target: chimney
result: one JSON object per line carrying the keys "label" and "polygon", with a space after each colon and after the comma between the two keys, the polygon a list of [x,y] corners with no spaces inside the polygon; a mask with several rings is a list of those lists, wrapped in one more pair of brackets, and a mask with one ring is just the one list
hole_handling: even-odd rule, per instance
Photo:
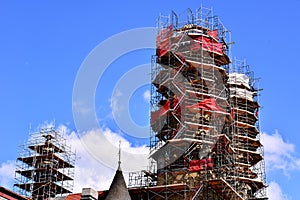
{"label": "chimney", "polygon": [[82,189],[81,200],[98,200],[98,192],[91,188],[84,188]]}

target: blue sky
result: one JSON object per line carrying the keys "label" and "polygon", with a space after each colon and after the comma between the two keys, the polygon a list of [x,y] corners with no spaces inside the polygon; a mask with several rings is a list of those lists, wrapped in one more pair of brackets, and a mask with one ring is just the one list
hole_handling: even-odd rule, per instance
{"label": "blue sky", "polygon": [[[274,1],[223,1],[209,0],[197,1],[193,0],[177,1],[109,1],[102,3],[98,1],[81,2],[77,1],[8,1],[0,0],[0,24],[1,28],[0,41],[0,87],[1,95],[0,102],[2,115],[0,130],[2,138],[0,142],[0,177],[5,171],[7,165],[16,159],[17,147],[27,139],[30,123],[33,128],[46,121],[66,126],[71,132],[76,130],[74,123],[72,109],[72,96],[74,83],[79,69],[83,61],[96,46],[109,37],[120,32],[135,28],[155,26],[156,19],[160,13],[169,14],[172,9],[179,13],[188,8],[194,10],[201,5],[213,8],[215,14],[219,16],[224,25],[232,32],[232,40],[236,43],[232,48],[232,55],[240,59],[246,59],[257,77],[262,77],[261,86],[263,90],[260,103],[263,107],[260,114],[261,120],[261,130],[265,133],[268,140],[274,142],[265,145],[273,148],[266,155],[271,155],[267,167],[267,180],[290,199],[298,199],[297,183],[300,177],[300,135],[299,100],[300,96],[298,78],[300,72],[299,65],[297,61],[300,42],[298,22],[300,18],[300,0]],[[100,125],[104,129],[123,135],[114,122],[111,113],[111,105],[112,91],[117,81],[128,71],[136,66],[150,62],[154,50],[144,50],[130,53],[119,58],[110,66],[100,83],[96,92],[95,101],[95,106]],[[147,85],[136,91],[131,100],[130,110],[133,120],[140,125],[147,125],[149,118],[148,108],[149,104],[144,97],[149,87]],[[141,146],[147,139],[140,140],[127,136],[132,146]],[[283,160],[284,165],[277,160]]]}

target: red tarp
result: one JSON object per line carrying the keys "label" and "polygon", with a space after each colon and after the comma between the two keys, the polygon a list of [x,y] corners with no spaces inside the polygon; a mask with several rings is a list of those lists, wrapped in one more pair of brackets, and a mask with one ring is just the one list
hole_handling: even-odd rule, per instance
{"label": "red tarp", "polygon": [[[214,39],[208,37],[202,36],[195,38],[195,40],[200,42],[196,42],[192,45],[191,46],[191,50],[197,50],[201,48],[201,43],[203,49],[221,54],[223,54],[223,44],[216,41],[214,40],[218,40],[218,30],[210,30],[209,32],[208,30],[208,35],[214,38]],[[166,28],[161,30],[158,34],[156,38],[156,49],[157,49],[156,53],[159,57],[163,56],[169,51],[171,43],[171,39],[170,41],[173,31],[172,27],[171,25]],[[172,43],[176,43],[176,41],[173,41]]]}
{"label": "red tarp", "polygon": [[215,41],[213,39],[202,36],[199,37],[194,40],[200,41],[195,43],[194,43],[191,48],[191,50],[197,50],[201,48],[201,42],[202,44],[202,48],[209,51],[215,52],[221,54],[223,54],[223,44]]}
{"label": "red tarp", "polygon": [[170,38],[172,35],[172,27],[171,25],[166,28],[161,30],[157,36],[156,39],[156,45],[157,53],[156,51],[158,57],[165,55],[169,50],[170,42]]}
{"label": "red tarp", "polygon": [[207,32],[208,34],[209,35],[215,39],[218,40],[218,30],[210,30]]}
{"label": "red tarp", "polygon": [[255,116],[258,117],[259,113],[259,109],[257,109],[255,113]]}
{"label": "red tarp", "polygon": [[212,169],[214,165],[213,166],[213,162],[212,158],[206,158],[208,159],[194,160],[190,161],[189,166],[188,168],[190,172],[194,172],[210,169]]}
{"label": "red tarp", "polygon": [[159,46],[157,46],[157,48],[156,53],[158,57],[164,56],[169,50],[169,44],[170,46],[169,41],[169,39],[168,39],[164,41],[159,44]]}
{"label": "red tarp", "polygon": [[190,106],[187,106],[188,109],[193,112],[196,111],[200,110],[201,109],[206,111],[210,110],[215,111],[227,112],[224,109],[217,104],[216,99],[212,98],[208,98],[210,99],[206,99],[201,102],[195,104]]}
{"label": "red tarp", "polygon": [[235,113],[234,108],[232,108],[230,114],[231,120],[234,120],[235,118]]}
{"label": "red tarp", "polygon": [[[169,111],[171,103],[170,100],[166,100],[166,102],[162,105],[160,109],[151,113],[151,124],[155,123],[155,121],[159,119],[159,118],[163,116]],[[173,103],[173,109],[178,103],[178,98],[174,98]]]}
{"label": "red tarp", "polygon": [[172,25],[169,26],[159,31],[158,36],[157,34],[156,41],[158,45],[162,40],[163,40],[167,39],[168,37],[169,39],[172,34]]}

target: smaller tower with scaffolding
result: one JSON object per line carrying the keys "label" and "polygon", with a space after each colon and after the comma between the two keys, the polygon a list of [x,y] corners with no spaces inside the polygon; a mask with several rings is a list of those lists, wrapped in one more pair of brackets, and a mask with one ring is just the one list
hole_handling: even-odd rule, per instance
{"label": "smaller tower with scaffolding", "polygon": [[67,193],[71,193],[73,188],[74,171],[75,163],[75,154],[67,144],[65,135],[51,127],[49,128],[42,128],[39,132],[31,133],[28,141],[24,145],[20,146],[21,150],[17,158],[15,178],[16,183],[14,185],[16,192],[22,195],[35,199],[46,199]]}

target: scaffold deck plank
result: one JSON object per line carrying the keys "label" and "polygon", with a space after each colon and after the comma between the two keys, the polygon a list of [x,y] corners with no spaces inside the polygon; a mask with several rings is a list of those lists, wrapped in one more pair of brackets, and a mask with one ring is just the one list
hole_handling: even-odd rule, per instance
{"label": "scaffold deck plank", "polygon": [[218,194],[222,196],[224,199],[228,199],[243,200],[243,199],[223,178],[219,178],[221,179],[209,180],[208,183],[209,185],[218,192]]}

